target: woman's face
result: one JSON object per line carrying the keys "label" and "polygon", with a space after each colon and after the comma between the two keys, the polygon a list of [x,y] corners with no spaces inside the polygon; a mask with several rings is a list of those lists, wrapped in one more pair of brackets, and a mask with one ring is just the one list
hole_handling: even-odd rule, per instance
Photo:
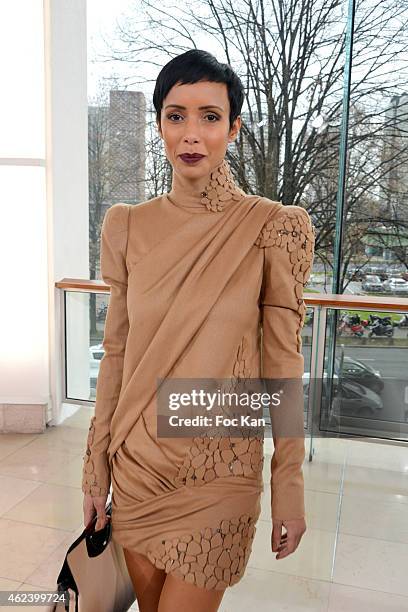
{"label": "woman's face", "polygon": [[[164,100],[161,115],[161,129],[157,123],[160,134],[163,139],[167,158],[171,164],[174,171],[186,178],[197,179],[208,175],[224,159],[228,144],[235,139],[241,126],[241,117],[236,118],[231,131],[229,127],[229,119],[230,109],[227,86],[223,83],[204,81],[191,84],[177,84],[173,86]],[[201,160],[193,164],[189,164],[179,156],[185,153],[198,153],[204,155]]]}

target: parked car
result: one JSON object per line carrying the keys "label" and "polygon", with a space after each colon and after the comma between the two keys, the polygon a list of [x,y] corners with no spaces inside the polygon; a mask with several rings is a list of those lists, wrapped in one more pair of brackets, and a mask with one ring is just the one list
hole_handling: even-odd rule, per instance
{"label": "parked car", "polygon": [[90,357],[90,387],[91,391],[96,389],[97,378],[98,378],[100,362],[104,354],[103,344],[91,345],[89,349]]}
{"label": "parked car", "polygon": [[345,382],[344,378],[338,388],[336,395],[336,401],[333,406],[335,414],[346,416],[373,416],[384,407],[381,397],[377,393],[361,384],[349,381]]}
{"label": "parked car", "polygon": [[366,274],[374,275],[378,275],[384,272],[385,270],[383,265],[379,264],[372,264],[365,266],[365,270]]}
{"label": "parked car", "polygon": [[93,361],[100,362],[103,357],[104,353],[104,349],[102,343],[96,345],[92,345],[89,349],[90,352],[91,362]]}
{"label": "parked car", "polygon": [[389,264],[386,269],[387,273],[390,275],[394,276],[398,276],[403,270],[401,264]]}
{"label": "parked car", "polygon": [[373,272],[373,274],[379,276],[380,280],[382,281],[386,280],[389,276],[387,272],[388,265],[384,263],[380,263],[375,266],[377,270],[377,272]]}
{"label": "parked car", "polygon": [[[377,414],[383,407],[383,403],[381,397],[375,392],[361,384],[354,382],[341,379],[335,374],[333,378],[333,414],[340,416],[372,416]],[[306,410],[308,405],[309,397],[310,374],[308,371],[303,377],[304,405]],[[327,400],[329,391],[327,375],[322,381],[322,391],[323,403]]]}
{"label": "parked car", "polygon": [[351,279],[353,279],[355,273],[357,268],[357,266],[353,264],[352,264],[348,266],[345,274],[346,278]]}
{"label": "parked car", "polygon": [[367,275],[364,279],[362,283],[362,290],[367,291],[375,292],[384,290],[383,289],[383,282],[380,277],[381,276],[375,275]]}
{"label": "parked car", "polygon": [[393,277],[383,282],[383,289],[388,292],[393,293],[403,294],[408,293],[408,281],[400,278]]}
{"label": "parked car", "polygon": [[344,354],[342,366],[342,371],[340,372],[340,357],[335,357],[334,369],[335,373],[342,378],[352,382],[356,382],[369,388],[379,394],[384,388],[381,372],[375,369],[361,361],[352,358]]}
{"label": "parked car", "polygon": [[324,274],[320,274],[312,273],[309,280],[308,285],[324,284],[325,280],[325,278]]}
{"label": "parked car", "polygon": [[362,281],[366,273],[367,272],[365,267],[360,265],[350,264],[352,265],[349,265],[346,271],[346,278],[347,278],[354,281]]}

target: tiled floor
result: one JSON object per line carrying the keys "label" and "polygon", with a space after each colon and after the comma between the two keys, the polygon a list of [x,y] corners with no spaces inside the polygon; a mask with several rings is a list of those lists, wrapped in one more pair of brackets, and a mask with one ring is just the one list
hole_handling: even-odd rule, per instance
{"label": "tiled floor", "polygon": [[[287,558],[277,561],[270,548],[271,532],[269,482],[270,454],[265,457],[263,508],[246,574],[240,583],[226,591],[220,610],[224,612],[241,612],[256,608],[257,612],[354,612],[359,610],[403,612],[408,610],[408,448],[363,442],[330,439],[316,441],[313,462],[305,461],[304,470],[306,489],[307,529],[297,550]],[[56,578],[68,546],[82,531],[82,493],[80,487],[82,460],[91,412],[88,408],[76,408],[62,426],[47,429],[46,434],[3,434],[0,438],[0,590],[29,590],[54,589]],[[265,440],[266,452],[272,453],[271,440]],[[24,606],[24,611],[43,609]]]}

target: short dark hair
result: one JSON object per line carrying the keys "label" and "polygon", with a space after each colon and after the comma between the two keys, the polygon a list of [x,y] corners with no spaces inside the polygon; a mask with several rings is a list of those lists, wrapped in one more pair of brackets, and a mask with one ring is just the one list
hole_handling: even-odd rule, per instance
{"label": "short dark hair", "polygon": [[199,81],[208,81],[225,83],[227,87],[230,106],[230,130],[234,121],[240,114],[244,99],[244,88],[240,79],[229,64],[219,62],[213,55],[206,51],[197,49],[192,49],[173,58],[162,68],[157,78],[153,95],[153,102],[156,112],[157,120],[160,126],[161,113],[163,101],[173,86],[179,82],[183,84],[195,83]]}

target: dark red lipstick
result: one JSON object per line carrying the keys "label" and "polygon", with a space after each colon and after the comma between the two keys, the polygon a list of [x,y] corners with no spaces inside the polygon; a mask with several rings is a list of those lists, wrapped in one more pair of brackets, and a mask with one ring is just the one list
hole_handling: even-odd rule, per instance
{"label": "dark red lipstick", "polygon": [[195,164],[205,157],[204,155],[196,153],[191,154],[187,153],[185,153],[178,156],[186,163],[191,164]]}

